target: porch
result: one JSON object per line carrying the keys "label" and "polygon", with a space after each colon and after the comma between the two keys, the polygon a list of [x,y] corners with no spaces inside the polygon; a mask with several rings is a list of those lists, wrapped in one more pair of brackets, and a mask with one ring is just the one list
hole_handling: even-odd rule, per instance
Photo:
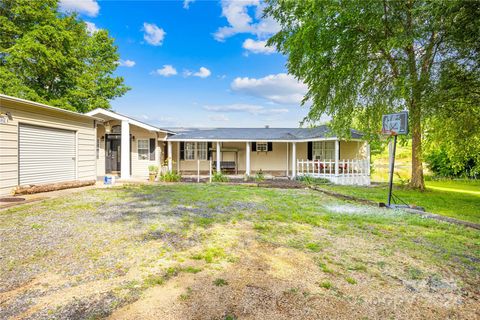
{"label": "porch", "polygon": [[185,176],[195,176],[206,177],[215,172],[221,172],[232,177],[254,176],[261,171],[266,178],[285,178],[294,179],[298,176],[309,176],[327,179],[334,183],[364,185],[370,184],[369,149],[368,143],[360,140],[347,141],[328,138],[302,142],[280,141],[172,141],[168,138],[167,149],[167,165],[162,170],[167,171],[176,171]]}

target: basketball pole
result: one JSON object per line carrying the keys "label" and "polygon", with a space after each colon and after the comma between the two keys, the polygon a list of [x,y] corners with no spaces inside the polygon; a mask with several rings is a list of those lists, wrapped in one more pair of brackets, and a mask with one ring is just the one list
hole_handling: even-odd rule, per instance
{"label": "basketball pole", "polygon": [[389,185],[388,204],[387,206],[390,207],[391,205],[392,192],[393,184],[393,175],[394,171],[395,157],[397,140],[397,136],[395,133],[394,138],[394,143],[393,148],[392,157],[390,165],[390,170]]}

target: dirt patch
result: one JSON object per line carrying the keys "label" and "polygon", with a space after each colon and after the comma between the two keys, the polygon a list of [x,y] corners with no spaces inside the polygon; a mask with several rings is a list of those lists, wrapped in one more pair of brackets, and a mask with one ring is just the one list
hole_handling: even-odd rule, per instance
{"label": "dirt patch", "polygon": [[[449,299],[442,298],[438,304],[422,291],[413,292],[406,286],[393,280],[387,281],[366,276],[365,284],[353,285],[330,274],[324,274],[312,260],[295,250],[274,247],[253,243],[242,252],[240,260],[224,269],[183,276],[173,279],[165,286],[149,289],[142,299],[113,313],[110,319],[227,319],[313,319],[347,319],[356,318],[383,319],[387,318],[406,319],[435,319],[449,317],[471,319],[477,317],[475,300],[465,299],[460,293]],[[455,288],[442,282],[434,284],[432,288],[436,288],[438,297],[445,294],[455,292]],[[223,284],[219,287],[219,278]],[[324,284],[331,283],[331,288]]]}

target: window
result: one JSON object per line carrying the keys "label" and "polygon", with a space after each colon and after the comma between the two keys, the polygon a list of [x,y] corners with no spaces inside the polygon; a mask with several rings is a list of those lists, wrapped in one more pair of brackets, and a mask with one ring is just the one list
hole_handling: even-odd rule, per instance
{"label": "window", "polygon": [[208,145],[207,142],[198,142],[197,145],[197,159],[202,160],[207,160],[208,149]]}
{"label": "window", "polygon": [[313,159],[316,160],[334,160],[335,158],[335,142],[333,141],[317,141],[313,142]]}
{"label": "window", "polygon": [[97,139],[96,144],[96,158],[99,159],[100,149],[100,139]]}
{"label": "window", "polygon": [[137,143],[138,149],[138,159],[141,160],[148,160],[149,158],[149,140],[139,139]]}
{"label": "window", "polygon": [[267,152],[268,150],[268,143],[264,142],[257,142],[256,145],[256,151],[259,152]]}
{"label": "window", "polygon": [[186,142],[185,145],[185,160],[194,160],[195,158],[195,143],[193,142]]}

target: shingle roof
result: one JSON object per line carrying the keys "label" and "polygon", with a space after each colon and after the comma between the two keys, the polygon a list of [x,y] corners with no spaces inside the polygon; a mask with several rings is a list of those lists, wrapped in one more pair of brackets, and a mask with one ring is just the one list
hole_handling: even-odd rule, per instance
{"label": "shingle roof", "polygon": [[[305,140],[323,138],[330,138],[335,137],[327,126],[323,125],[315,128],[226,128],[204,129],[191,129],[193,130],[183,129],[186,131],[177,131],[177,134],[168,137],[167,140],[175,141],[190,140],[205,140],[209,141],[222,140],[255,141],[286,141]],[[351,138],[358,139],[362,138],[362,134],[355,130],[351,130]]]}

